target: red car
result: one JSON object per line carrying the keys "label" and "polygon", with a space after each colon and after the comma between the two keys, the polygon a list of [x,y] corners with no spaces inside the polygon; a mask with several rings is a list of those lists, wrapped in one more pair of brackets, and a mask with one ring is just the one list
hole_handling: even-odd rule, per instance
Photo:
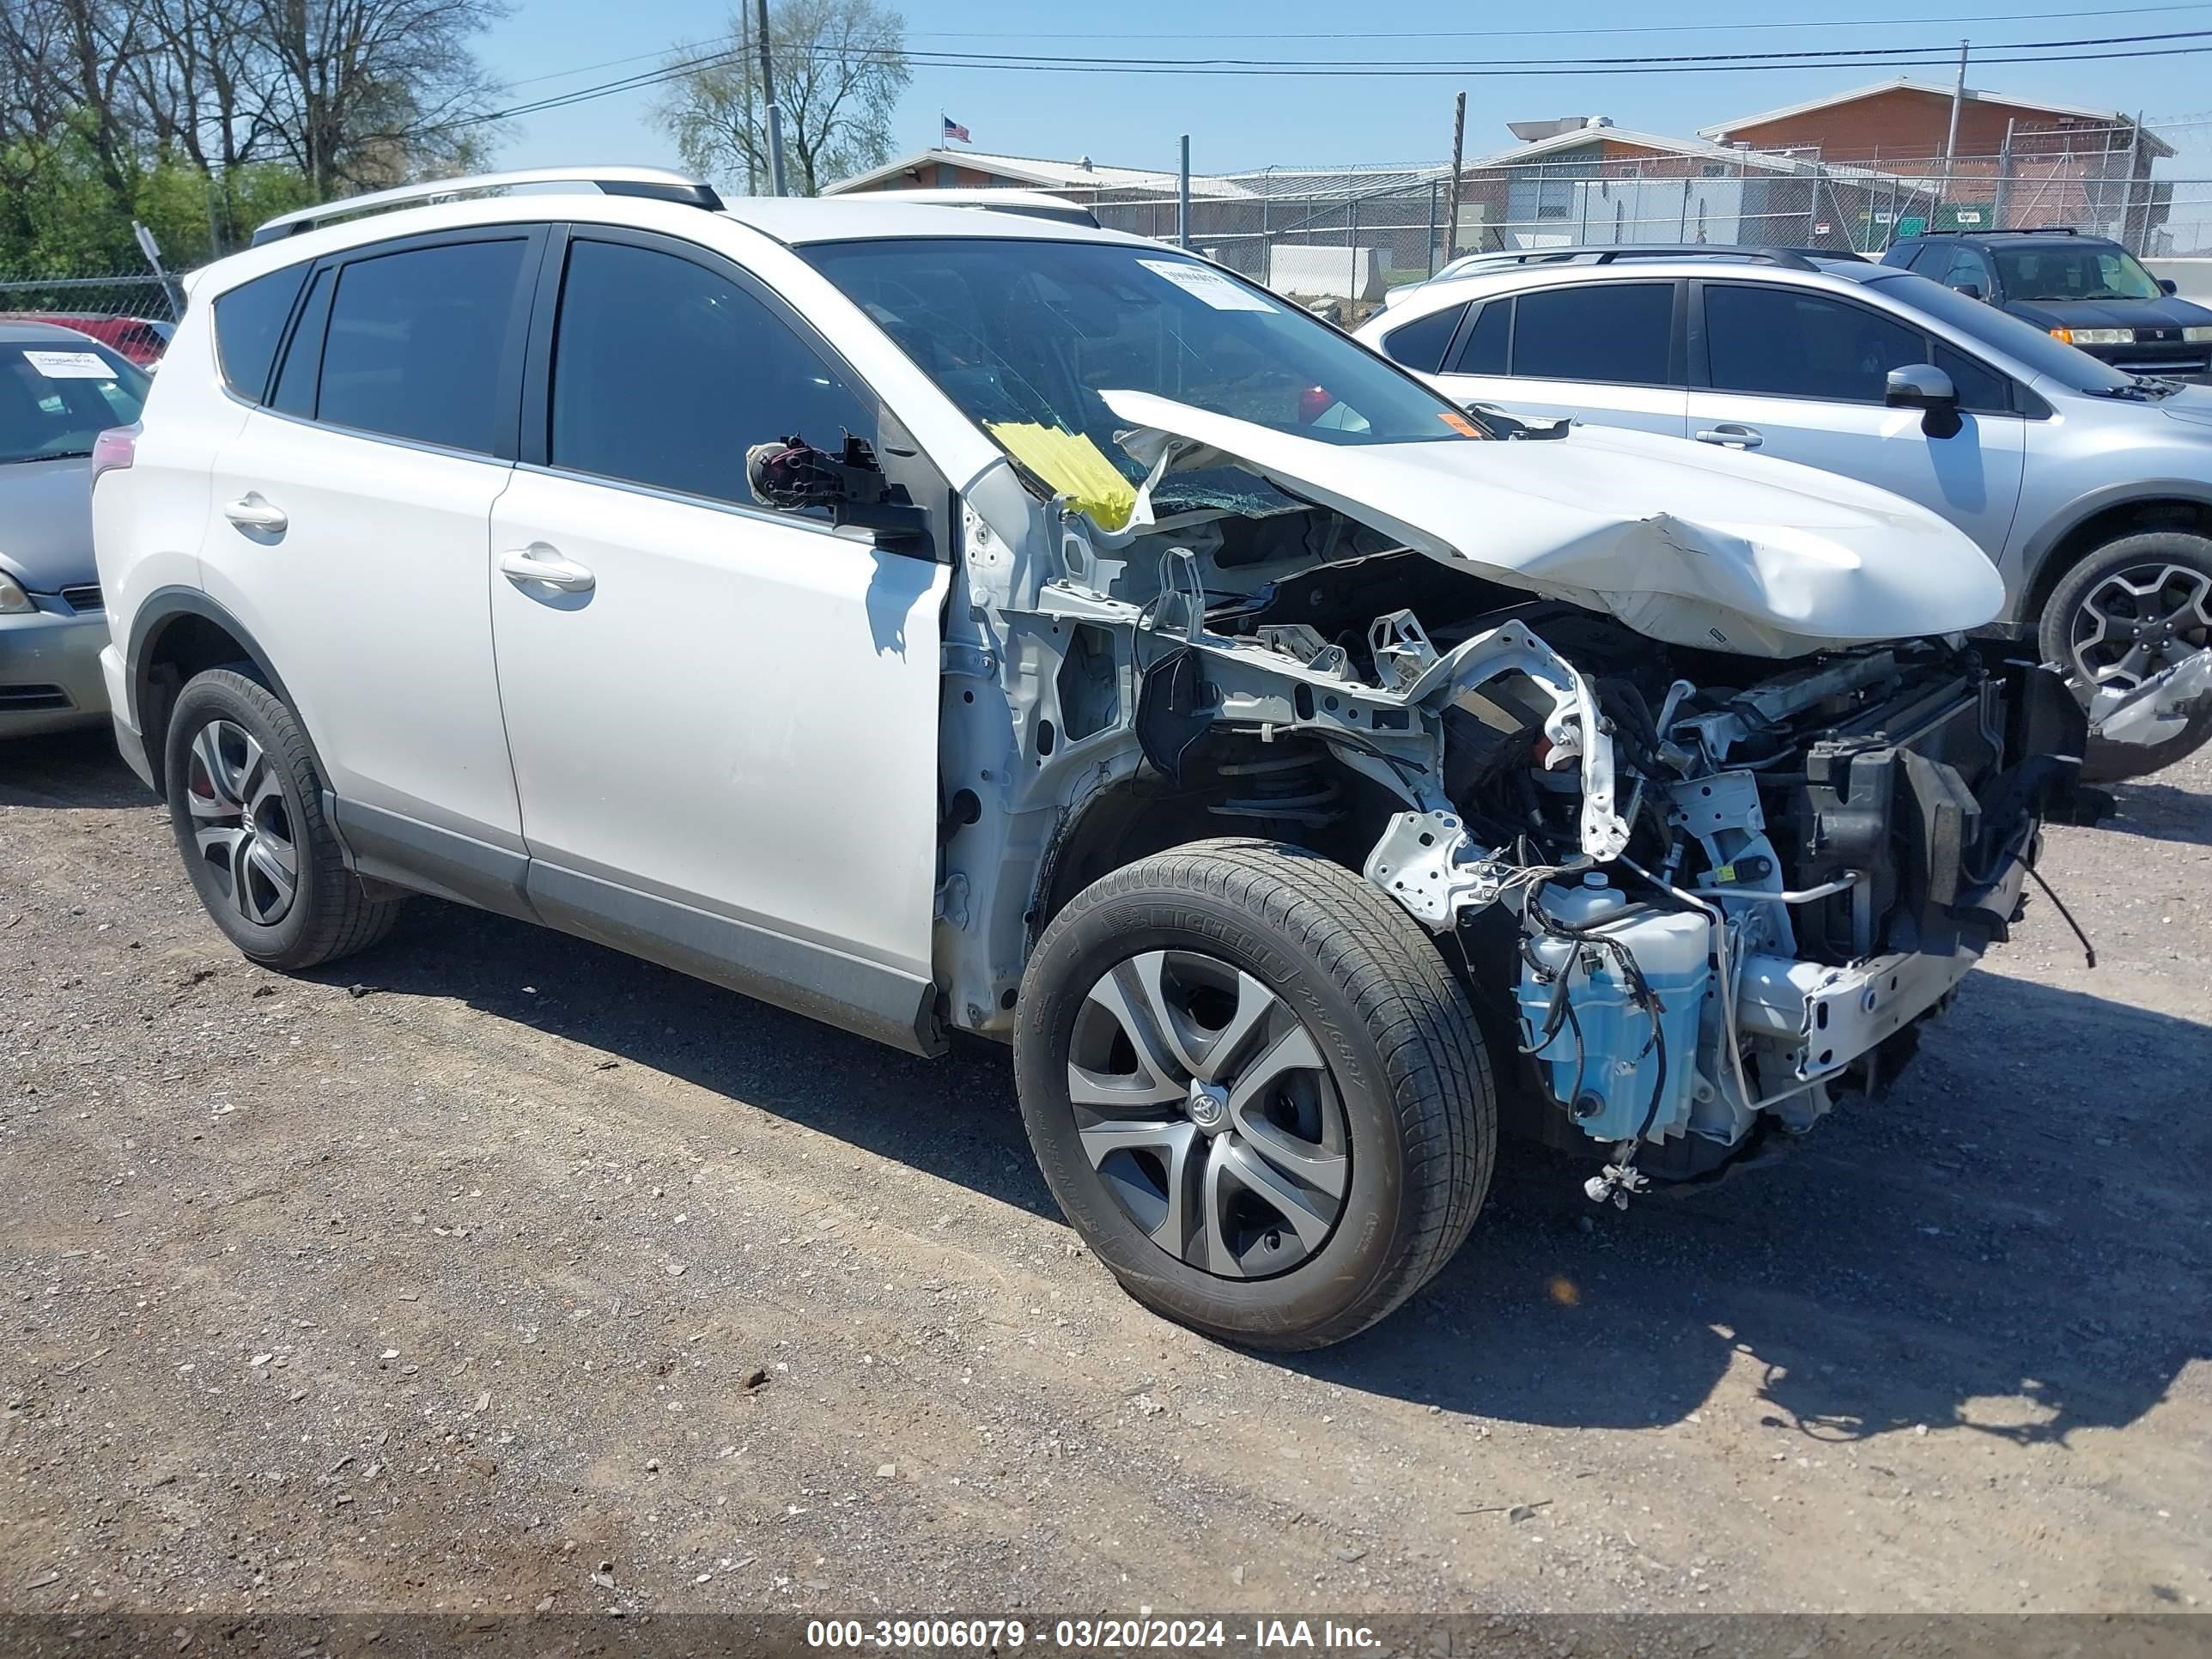
{"label": "red car", "polygon": [[105,343],[137,367],[149,368],[161,359],[174,331],[172,322],[130,317],[29,312],[5,313],[9,319],[41,322],[71,329]]}

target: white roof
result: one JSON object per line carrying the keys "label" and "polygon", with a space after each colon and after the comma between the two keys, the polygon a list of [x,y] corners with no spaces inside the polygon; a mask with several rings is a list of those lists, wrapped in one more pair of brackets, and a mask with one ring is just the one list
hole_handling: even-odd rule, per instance
{"label": "white roof", "polygon": [[[1134,169],[1040,158],[1003,155],[963,149],[934,148],[915,152],[823,187],[822,195],[848,194],[910,172],[946,165],[992,173],[1045,190],[1142,190],[1174,193],[1178,186],[1178,174],[1171,170]],[[1232,197],[1247,193],[1228,179],[1194,173],[1190,183],[1194,196]]]}
{"label": "white roof", "polygon": [[1217,176],[1220,180],[1255,197],[1308,198],[1363,197],[1449,179],[1449,163],[1427,164],[1374,164],[1344,166],[1272,166],[1263,168],[1238,170]]}
{"label": "white roof", "polygon": [[[1899,76],[1700,129],[1701,137],[1718,139],[1735,131],[1894,91],[1907,90],[1949,100],[1954,87]],[[2036,98],[2023,97],[1967,88],[1962,94],[1966,100],[2012,106],[2116,126],[2130,125],[2131,118],[2120,111],[2076,106]],[[2172,149],[2145,128],[2142,137],[2160,155],[2173,155]]]}
{"label": "white roof", "polygon": [[[1783,173],[1807,173],[1817,169],[1829,179],[1880,178],[1887,185],[1891,177],[1875,169],[1821,161],[1816,155],[1731,147],[1701,138],[1682,138],[1611,126],[1574,130],[1521,144],[1466,163],[1468,172],[1508,168],[1542,161],[1546,156],[1602,141],[1616,141],[1630,147]],[[1901,181],[1910,186],[1917,181],[1907,179]]]}

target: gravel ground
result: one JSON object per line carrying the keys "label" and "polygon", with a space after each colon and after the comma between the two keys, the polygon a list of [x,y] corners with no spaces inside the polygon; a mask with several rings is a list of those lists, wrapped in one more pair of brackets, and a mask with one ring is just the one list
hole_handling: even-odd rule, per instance
{"label": "gravel ground", "polygon": [[1232,1352],[1158,1322],[1124,1297],[1059,1219],[1026,1152],[1003,1059],[912,1060],[583,943],[425,899],[384,947],[302,980],[248,965],[200,915],[158,810],[96,737],[12,745],[0,766],[0,1611],[1032,1610],[2212,1610],[2212,757],[2124,790],[2113,823],[2054,831],[2046,869],[2100,947],[2094,972],[2040,898],[1888,1101],[1839,1110],[1778,1164],[1692,1195],[1600,1212],[1578,1195],[1583,1164],[1510,1149],[1472,1242],[1425,1294],[1379,1329],[1340,1349],[1285,1361]]}

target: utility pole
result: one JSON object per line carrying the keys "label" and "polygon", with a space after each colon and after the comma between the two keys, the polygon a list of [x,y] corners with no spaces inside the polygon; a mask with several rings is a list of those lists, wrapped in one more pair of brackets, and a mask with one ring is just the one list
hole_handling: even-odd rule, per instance
{"label": "utility pole", "polygon": [[741,31],[740,59],[743,79],[742,118],[744,124],[744,149],[746,170],[746,192],[749,197],[759,195],[759,162],[751,138],[755,109],[755,79],[751,19],[745,9],[741,6],[738,9]]}
{"label": "utility pole", "polygon": [[2009,185],[2017,118],[2008,118],[2005,137],[2001,150],[1991,215],[1993,229],[2005,229],[2005,214]]}
{"label": "utility pole", "polygon": [[1188,134],[1180,137],[1176,234],[1177,245],[1187,251],[1189,247],[1190,192],[1190,139]]}
{"label": "utility pole", "polygon": [[1456,94],[1449,189],[1445,218],[1444,258],[1447,264],[1456,253],[1456,240],[1462,185],[1466,94],[1462,91]]}
{"label": "utility pole", "polygon": [[768,138],[771,193],[780,198],[787,194],[781,115],[775,95],[770,49],[768,0],[757,0],[757,31]]}
{"label": "utility pole", "polygon": [[2143,114],[2140,109],[2130,131],[2130,139],[2128,152],[2126,179],[2122,199],[2120,240],[2132,249],[2140,246],[2131,236],[2136,179],[2141,159]]}
{"label": "utility pole", "polygon": [[1970,42],[1962,40],[1950,111],[1948,127],[1944,153],[1947,189],[1955,153],[1967,68]]}

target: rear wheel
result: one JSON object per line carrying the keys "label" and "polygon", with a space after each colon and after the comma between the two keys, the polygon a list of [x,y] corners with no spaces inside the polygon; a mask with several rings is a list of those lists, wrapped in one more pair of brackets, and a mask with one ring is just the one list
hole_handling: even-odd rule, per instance
{"label": "rear wheel", "polygon": [[[2039,643],[2045,660],[2059,664],[2085,701],[2103,688],[2128,691],[2212,641],[2212,539],[2182,531],[2160,530],[2125,537],[2094,551],[2061,579],[2046,603],[2040,622]],[[2082,775],[2092,782],[2112,782],[2147,775],[2192,753],[2212,737],[2212,711],[2194,717],[2182,732],[2158,744],[2142,745],[2091,740]]]}
{"label": "rear wheel", "polygon": [[1070,1222],[1130,1292],[1158,1312],[1216,1336],[1260,1347],[1298,1350],[1343,1340],[1381,1318],[1418,1289],[1462,1243],[1486,1189],[1495,1151],[1494,1103],[1485,1052],[1470,1008],[1425,934],[1400,908],[1354,874],[1301,849],[1263,842],[1215,841],[1179,848],[1116,871],[1077,896],[1046,930],[1024,977],[1015,1036],[1017,1075],[1024,1118],[1043,1171]]}
{"label": "rear wheel", "polygon": [[395,917],[397,901],[373,901],[345,864],[321,807],[321,787],[305,738],[290,710],[267,689],[234,670],[216,669],[197,675],[179,695],[167,732],[165,780],[173,825],[189,878],[212,920],[246,957],[276,969],[297,971],[352,953],[381,939]]}

